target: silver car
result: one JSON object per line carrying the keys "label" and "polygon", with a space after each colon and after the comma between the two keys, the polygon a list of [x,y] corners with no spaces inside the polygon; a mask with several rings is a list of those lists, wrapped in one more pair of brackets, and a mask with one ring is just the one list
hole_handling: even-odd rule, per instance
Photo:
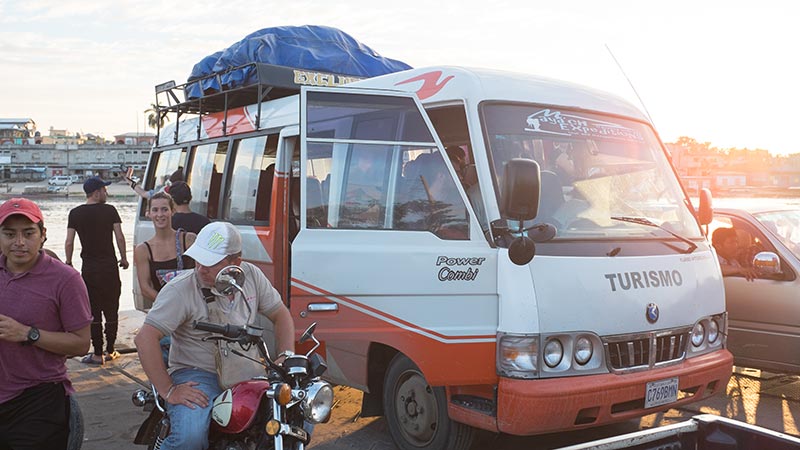
{"label": "silver car", "polygon": [[729,276],[724,278],[729,324],[728,346],[735,358],[736,365],[783,373],[800,373],[800,266],[800,209],[772,209],[765,208],[746,211],[739,209],[714,209],[714,220],[710,226],[709,235],[718,227],[734,227],[739,241],[740,263],[754,265],[759,276],[751,282],[740,276]]}

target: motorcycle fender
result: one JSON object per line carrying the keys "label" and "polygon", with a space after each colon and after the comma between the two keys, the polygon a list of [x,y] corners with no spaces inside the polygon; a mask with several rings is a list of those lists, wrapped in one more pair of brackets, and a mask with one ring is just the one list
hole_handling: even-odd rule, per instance
{"label": "motorcycle fender", "polygon": [[212,410],[212,423],[217,431],[227,434],[234,434],[242,432],[251,426],[258,410],[259,405],[270,385],[268,381],[262,380],[249,380],[237,384],[231,388],[224,391],[214,399]]}
{"label": "motorcycle fender", "polygon": [[154,442],[160,421],[163,417],[163,413],[156,408],[153,408],[145,421],[141,424],[133,442],[138,445],[148,445]]}

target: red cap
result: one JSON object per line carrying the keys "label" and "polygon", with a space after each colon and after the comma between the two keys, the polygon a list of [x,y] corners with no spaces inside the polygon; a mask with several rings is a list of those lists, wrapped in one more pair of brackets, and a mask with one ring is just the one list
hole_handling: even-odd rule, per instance
{"label": "red cap", "polygon": [[38,223],[43,221],[42,213],[39,207],[33,202],[24,198],[13,198],[0,205],[0,226],[10,216],[18,214],[25,216],[34,223]]}

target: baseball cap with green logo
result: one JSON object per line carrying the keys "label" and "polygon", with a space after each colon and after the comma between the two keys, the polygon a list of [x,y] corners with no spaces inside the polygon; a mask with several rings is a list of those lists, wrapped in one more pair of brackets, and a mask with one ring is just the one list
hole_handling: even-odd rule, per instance
{"label": "baseball cap with green logo", "polygon": [[227,222],[216,221],[209,224],[202,228],[195,241],[184,254],[192,258],[198,263],[207,267],[214,266],[227,256],[236,254],[242,251],[242,244],[241,235],[234,225]]}

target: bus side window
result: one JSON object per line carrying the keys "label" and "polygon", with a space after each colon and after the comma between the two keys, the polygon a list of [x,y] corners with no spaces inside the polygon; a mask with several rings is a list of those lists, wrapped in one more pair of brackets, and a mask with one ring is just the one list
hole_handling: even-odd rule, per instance
{"label": "bus side window", "polygon": [[441,153],[424,150],[412,150],[402,157],[405,162],[402,177],[398,179],[398,194],[395,199],[393,215],[394,219],[393,229],[405,230],[428,231],[443,239],[458,240],[466,240],[469,236],[469,222],[465,205],[457,189],[455,181],[447,170]]}
{"label": "bus side window", "polygon": [[384,227],[387,187],[389,178],[388,174],[391,167],[391,147],[382,145],[367,145],[361,144],[352,146],[344,174],[344,187],[342,191],[341,204],[338,227],[342,228],[369,229],[379,229]]}
{"label": "bus side window", "polygon": [[[151,158],[155,159],[155,163],[151,162],[150,166],[153,167],[152,172],[146,178],[144,184],[144,189],[158,191],[164,188],[168,179],[177,171],[181,170],[185,164],[187,152],[185,148],[179,148],[177,149],[167,150],[153,153]],[[147,208],[147,202],[145,201],[140,212],[140,216],[144,218]]]}
{"label": "bus side window", "polygon": [[235,154],[224,218],[233,222],[269,221],[269,210],[277,149],[278,135],[269,135],[237,140],[234,144]]}
{"label": "bus side window", "polygon": [[218,208],[220,192],[229,144],[227,140],[221,142],[202,145],[196,147],[187,182],[197,197],[193,197],[190,207],[193,212],[203,214],[212,219],[218,218]]}

